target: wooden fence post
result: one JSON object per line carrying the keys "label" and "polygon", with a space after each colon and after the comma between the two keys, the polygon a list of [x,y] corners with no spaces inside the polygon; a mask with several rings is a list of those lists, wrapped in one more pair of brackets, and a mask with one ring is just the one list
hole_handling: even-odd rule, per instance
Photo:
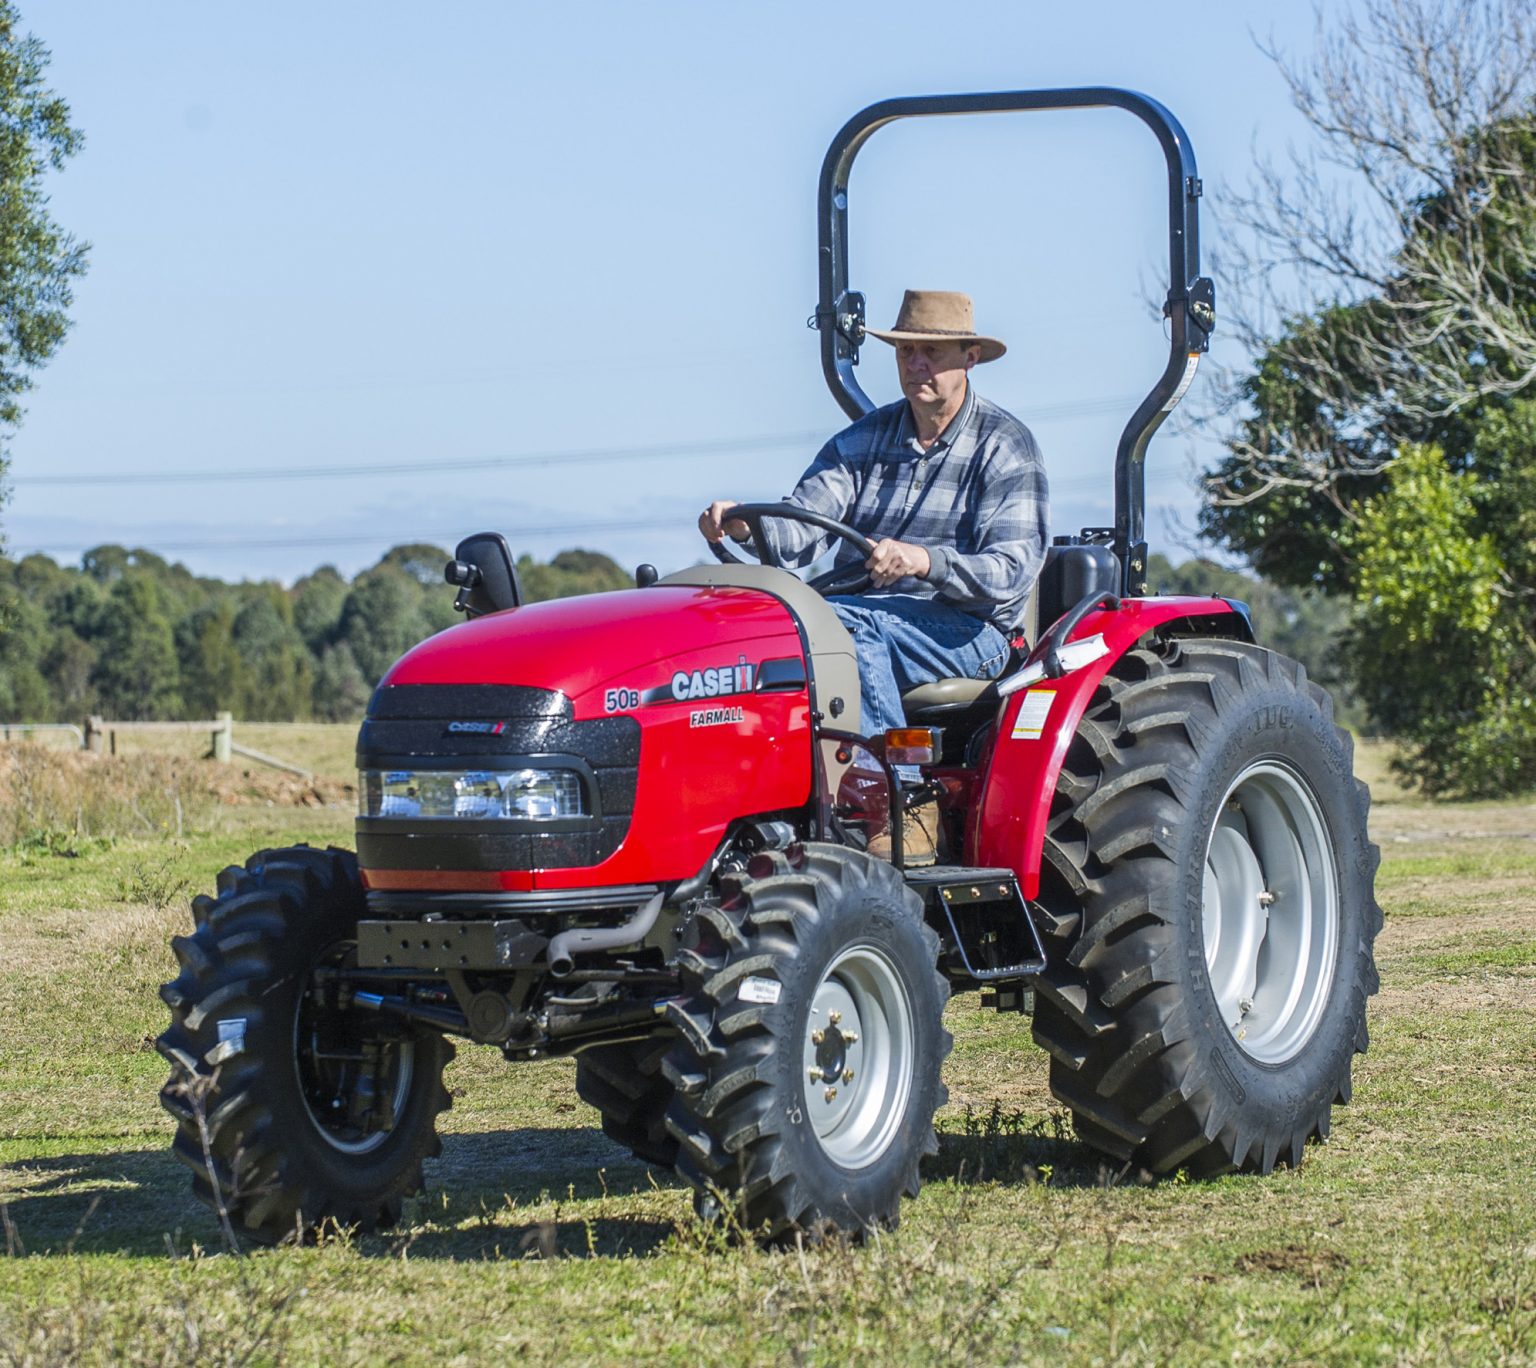
{"label": "wooden fence post", "polygon": [[103,718],[98,715],[90,715],[85,722],[85,749],[92,752],[101,753],[105,748],[105,726]]}
{"label": "wooden fence post", "polygon": [[213,759],[221,763],[230,763],[232,756],[232,713],[228,711],[221,711],[216,714],[217,728],[212,734]]}

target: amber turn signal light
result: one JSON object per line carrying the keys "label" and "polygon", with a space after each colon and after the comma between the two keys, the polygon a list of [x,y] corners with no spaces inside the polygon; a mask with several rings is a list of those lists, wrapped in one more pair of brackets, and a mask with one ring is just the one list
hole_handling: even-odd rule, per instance
{"label": "amber turn signal light", "polygon": [[884,735],[886,761],[892,765],[918,765],[938,763],[942,744],[942,728],[900,728],[887,730]]}

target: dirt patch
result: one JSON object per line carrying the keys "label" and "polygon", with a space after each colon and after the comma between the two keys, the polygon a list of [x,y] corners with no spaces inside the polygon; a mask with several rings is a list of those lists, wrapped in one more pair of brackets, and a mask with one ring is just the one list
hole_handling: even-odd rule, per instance
{"label": "dirt patch", "polygon": [[1495,905],[1476,912],[1446,914],[1433,917],[1388,917],[1377,942],[1378,956],[1388,956],[1426,951],[1449,951],[1461,946],[1485,946],[1498,943],[1505,932],[1536,934],[1536,896],[1528,895],[1515,905]]}
{"label": "dirt patch", "polygon": [[1369,819],[1372,839],[1383,845],[1439,840],[1466,841],[1494,838],[1536,840],[1536,804],[1464,804],[1442,803],[1417,805],[1407,804],[1374,806]]}
{"label": "dirt patch", "polygon": [[1328,1250],[1309,1250],[1297,1245],[1288,1245],[1281,1248],[1255,1251],[1238,1256],[1234,1261],[1235,1268],[1242,1273],[1265,1272],[1295,1276],[1308,1283],[1317,1284],[1327,1275],[1341,1271],[1348,1266],[1348,1260],[1339,1252]]}
{"label": "dirt patch", "polygon": [[[1526,976],[1511,975],[1464,980],[1457,982],[1431,981],[1407,987],[1384,986],[1371,1000],[1370,1010],[1373,1017],[1415,1013],[1433,1015],[1452,1015],[1476,1011],[1527,1012],[1536,996],[1536,979]],[[1523,1075],[1528,1071],[1524,1064],[1516,1071]]]}

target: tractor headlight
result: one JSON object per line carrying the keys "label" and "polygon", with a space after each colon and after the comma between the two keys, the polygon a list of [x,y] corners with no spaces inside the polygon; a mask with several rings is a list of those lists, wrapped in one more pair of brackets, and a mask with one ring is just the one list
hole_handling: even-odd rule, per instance
{"label": "tractor headlight", "polygon": [[528,768],[515,770],[365,770],[360,773],[360,814],[365,817],[441,820],[550,820],[584,816],[589,812],[581,777],[573,770]]}

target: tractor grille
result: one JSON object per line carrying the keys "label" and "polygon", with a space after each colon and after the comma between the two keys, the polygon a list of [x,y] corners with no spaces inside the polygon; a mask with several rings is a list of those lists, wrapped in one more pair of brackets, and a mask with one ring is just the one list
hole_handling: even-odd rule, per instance
{"label": "tractor grille", "polygon": [[500,870],[583,867],[600,863],[615,851],[627,833],[633,813],[640,746],[640,725],[629,716],[574,722],[570,700],[557,691],[517,686],[467,685],[381,686],[374,694],[358,738],[357,762],[360,769],[463,768],[466,761],[502,768],[571,768],[581,773],[595,811],[591,816],[556,820],[432,821],[360,817],[357,826],[359,859],[364,868],[389,869]]}

